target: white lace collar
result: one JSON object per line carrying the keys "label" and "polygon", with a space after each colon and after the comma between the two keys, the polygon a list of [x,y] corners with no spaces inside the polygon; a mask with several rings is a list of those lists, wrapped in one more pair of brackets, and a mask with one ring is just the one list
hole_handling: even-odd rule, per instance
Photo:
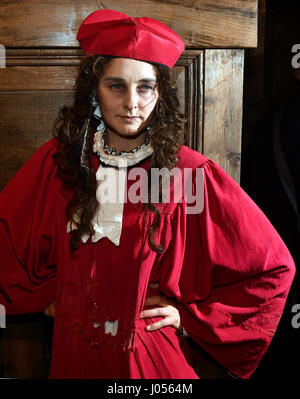
{"label": "white lace collar", "polygon": [[115,167],[123,166],[125,163],[125,166],[131,166],[137,164],[152,154],[154,150],[150,142],[146,144],[145,143],[139,147],[135,150],[128,152],[122,152],[117,155],[112,155],[105,152],[104,147],[103,133],[101,131],[97,131],[94,136],[94,143],[93,150],[104,164]]}
{"label": "white lace collar", "polygon": [[[122,229],[123,213],[127,173],[125,173],[123,167],[132,166],[137,164],[152,154],[154,150],[150,142],[142,145],[133,152],[123,152],[116,155],[107,154],[104,150],[104,142],[101,131],[97,131],[94,136],[94,141],[93,150],[99,157],[101,162],[113,168],[110,168],[100,165],[96,173],[97,185],[96,195],[99,205],[92,221],[95,233],[92,237],[92,242],[97,242],[102,238],[106,237],[117,246],[119,246]],[[107,187],[113,188],[116,193],[116,201],[111,202],[101,200],[106,197],[106,193]],[[67,233],[76,228],[76,225],[70,221],[67,226]],[[84,243],[89,239],[89,235],[83,235],[81,238]],[[79,216],[75,215],[75,219],[78,223]],[[108,169],[110,169],[109,174]]]}

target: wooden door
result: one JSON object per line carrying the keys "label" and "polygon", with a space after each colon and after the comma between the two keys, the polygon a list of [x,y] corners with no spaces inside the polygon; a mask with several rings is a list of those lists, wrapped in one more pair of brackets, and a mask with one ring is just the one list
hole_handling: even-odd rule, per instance
{"label": "wooden door", "polygon": [[[158,19],[171,27],[184,39],[186,49],[173,70],[178,80],[182,110],[188,119],[189,138],[186,144],[216,161],[239,183],[240,173],[244,48],[257,47],[257,0],[200,0],[172,0],[168,1],[152,0],[108,0],[104,2],[71,0],[50,1],[24,0],[2,0],[0,7],[0,43],[5,49],[5,68],[0,68],[0,187],[2,188],[38,147],[50,138],[53,122],[61,106],[72,102],[74,80],[83,55],[76,40],[76,33],[81,22],[88,14],[100,8],[108,8],[120,11],[135,17],[146,16]],[[42,342],[43,327],[39,337],[30,338],[30,330],[36,332],[36,321],[29,321],[25,326],[15,321],[3,331],[4,375],[10,377],[39,377],[43,358],[43,345],[36,345]],[[30,348],[35,348],[33,356]]]}

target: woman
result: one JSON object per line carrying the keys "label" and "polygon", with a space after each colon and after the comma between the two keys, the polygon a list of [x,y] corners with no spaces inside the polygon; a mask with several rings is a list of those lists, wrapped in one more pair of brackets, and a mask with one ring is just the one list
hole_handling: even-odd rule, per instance
{"label": "woman", "polygon": [[[147,18],[133,18],[112,10],[100,10],[89,15],[81,25],[77,37],[86,55],[77,78],[74,106],[70,108],[64,107],[56,124],[56,137],[44,144],[22,168],[1,194],[0,213],[1,243],[0,302],[6,306],[7,313],[50,312],[55,302],[55,317],[50,378],[198,378],[185,349],[182,331],[231,373],[246,379],[251,375],[262,358],[275,332],[294,274],[294,263],[284,243],[261,211],[236,183],[218,165],[201,154],[182,145],[184,120],[178,111],[176,90],[171,83],[169,70],[176,62],[184,48],[182,41],[171,29],[158,21]],[[204,204],[199,207],[190,206],[188,193],[178,192],[178,184],[186,172],[195,203],[203,195]],[[152,171],[164,168],[178,173],[170,184],[154,184]],[[162,200],[166,187],[174,194],[168,202]],[[137,173],[142,177],[138,191],[132,178]],[[154,185],[160,201],[153,201],[150,190]],[[108,191],[117,194],[114,201],[106,201]]]}

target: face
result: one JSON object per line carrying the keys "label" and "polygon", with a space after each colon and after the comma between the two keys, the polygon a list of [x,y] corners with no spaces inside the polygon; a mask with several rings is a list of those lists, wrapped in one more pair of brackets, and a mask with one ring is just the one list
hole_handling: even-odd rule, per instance
{"label": "face", "polygon": [[124,58],[115,58],[112,62],[105,70],[98,84],[97,93],[100,106],[104,121],[107,127],[107,138],[108,144],[113,144],[116,148],[127,144],[133,148],[143,142],[146,136],[146,132],[140,133],[149,123],[152,117],[158,98],[158,91],[156,87],[156,75],[155,70],[151,64],[145,62]]}

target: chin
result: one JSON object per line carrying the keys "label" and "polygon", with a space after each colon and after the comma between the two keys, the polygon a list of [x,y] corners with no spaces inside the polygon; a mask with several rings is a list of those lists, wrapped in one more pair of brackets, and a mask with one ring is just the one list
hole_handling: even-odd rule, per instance
{"label": "chin", "polygon": [[120,127],[119,130],[117,126],[115,130],[120,133],[118,134],[132,136],[138,134],[138,131],[143,129],[139,126],[133,126],[131,127],[124,128]]}

